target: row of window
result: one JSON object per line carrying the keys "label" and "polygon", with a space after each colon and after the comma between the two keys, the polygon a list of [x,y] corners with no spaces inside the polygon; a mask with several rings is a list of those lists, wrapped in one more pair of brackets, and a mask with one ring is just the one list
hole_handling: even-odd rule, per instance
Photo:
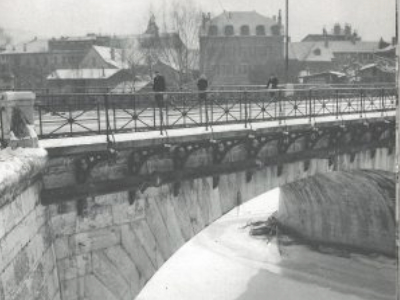
{"label": "row of window", "polygon": [[[255,35],[260,36],[265,36],[266,34],[266,30],[264,25],[257,25],[255,29]],[[223,32],[225,36],[232,36],[235,34],[233,25],[226,25]],[[248,25],[244,25],[240,27],[240,35],[242,36],[246,36],[250,35],[250,28]],[[217,25],[210,25],[208,34],[212,36],[215,36],[219,34]]]}
{"label": "row of window", "polygon": [[27,57],[23,58],[19,56],[8,57],[8,59],[4,56],[1,60],[2,63],[6,63],[8,61],[17,65],[21,65],[22,64],[28,67],[33,66],[46,66],[50,64],[58,65],[62,65],[75,64],[79,62],[79,57],[69,56],[55,56],[51,58],[51,57],[44,56],[38,57],[39,56]]}
{"label": "row of window", "polygon": [[250,68],[249,64],[242,64],[238,65],[213,65],[215,66],[209,68],[207,72],[211,73],[218,75],[225,76],[244,75],[248,75]]}
{"label": "row of window", "polygon": [[211,48],[207,50],[207,57],[210,59],[217,59],[221,58],[228,59],[232,58],[235,59],[250,59],[250,60],[262,58],[262,59],[266,59],[271,51],[270,47],[262,46],[245,46],[243,47],[226,47],[223,51],[220,47],[220,49],[215,49]]}
{"label": "row of window", "polygon": [[371,53],[336,53],[335,56],[336,60],[341,61],[345,61],[352,60],[359,61],[364,63],[368,62],[372,62],[374,59],[373,54]]}

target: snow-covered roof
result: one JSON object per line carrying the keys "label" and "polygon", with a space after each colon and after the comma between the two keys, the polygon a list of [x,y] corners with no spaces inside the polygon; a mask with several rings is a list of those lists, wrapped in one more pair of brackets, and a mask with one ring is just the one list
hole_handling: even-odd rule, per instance
{"label": "snow-covered roof", "polygon": [[339,77],[344,77],[348,76],[344,73],[333,71],[325,71],[327,72],[323,72],[311,74],[300,76],[301,77],[315,77],[323,75],[327,75],[328,74],[333,75]]}
{"label": "snow-covered roof", "polygon": [[122,70],[118,69],[58,69],[50,74],[47,78],[49,80],[72,80],[93,79],[105,79],[109,78]]}
{"label": "snow-covered roof", "polygon": [[325,41],[307,41],[305,42],[295,42],[290,44],[289,58],[294,59],[300,61],[331,61],[334,57],[335,54],[342,53],[373,53],[377,51],[379,47],[379,42],[358,41],[354,42],[348,41],[330,41],[326,43]]}
{"label": "snow-covered roof", "polygon": [[11,54],[32,53],[44,53],[48,52],[49,49],[48,44],[48,40],[46,39],[35,39],[29,42],[13,45],[7,45],[5,51],[2,51],[1,54]]}

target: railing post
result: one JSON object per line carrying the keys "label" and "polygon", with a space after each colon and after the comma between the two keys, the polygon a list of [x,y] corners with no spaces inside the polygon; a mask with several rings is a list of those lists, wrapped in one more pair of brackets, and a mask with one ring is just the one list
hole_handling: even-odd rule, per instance
{"label": "railing post", "polygon": [[162,94],[158,96],[160,96],[160,100],[159,103],[161,103],[157,106],[159,106],[159,112],[160,128],[160,135],[163,135],[163,110],[162,110],[164,102],[164,94],[162,92]]}
{"label": "railing post", "polygon": [[278,115],[279,120],[279,124],[282,124],[282,101],[281,96],[282,98],[282,93],[280,89],[278,92],[277,102],[278,100],[279,106],[279,117]]}
{"label": "railing post", "polygon": [[98,129],[98,133],[101,134],[101,108],[99,99],[96,96],[97,108],[97,113]]}
{"label": "railing post", "polygon": [[209,124],[208,109],[208,94],[209,93],[205,92],[205,97],[204,101],[205,99],[204,103],[205,109],[206,127],[206,131],[208,131]]}
{"label": "railing post", "polygon": [[247,128],[248,118],[248,113],[247,98],[247,92],[245,88],[243,95],[244,104],[245,112],[245,128]]}
{"label": "railing post", "polygon": [[109,111],[108,113],[109,107],[109,98],[108,100],[109,94],[107,93],[104,98],[105,104],[105,110],[106,126],[106,131],[107,141],[108,143],[109,135]]}
{"label": "railing post", "polygon": [[308,97],[309,95],[308,99],[309,97],[309,121],[311,124],[312,120],[312,91],[310,88],[308,93],[309,93]]}
{"label": "railing post", "polygon": [[361,88],[360,93],[360,118],[364,117],[363,116],[363,91]]}
{"label": "railing post", "polygon": [[337,90],[335,91],[336,99],[336,119],[339,119],[339,114],[340,116],[339,109],[339,91]]}
{"label": "railing post", "polygon": [[[44,135],[43,134],[43,129],[42,118],[42,114],[41,105],[38,106],[39,122],[40,136]],[[0,114],[1,116],[1,111]],[[2,125],[1,123],[0,125]]]}

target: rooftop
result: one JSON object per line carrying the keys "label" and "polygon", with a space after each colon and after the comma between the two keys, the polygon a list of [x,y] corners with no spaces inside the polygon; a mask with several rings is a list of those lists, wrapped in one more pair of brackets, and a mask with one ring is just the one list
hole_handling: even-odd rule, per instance
{"label": "rooftop", "polygon": [[58,69],[52,73],[46,78],[49,80],[72,80],[93,79],[106,79],[111,77],[122,70],[118,69]]}
{"label": "rooftop", "polygon": [[36,38],[33,40],[25,43],[21,43],[14,45],[9,45],[7,46],[5,51],[1,52],[1,54],[10,54],[31,53],[44,53],[48,52],[49,49],[48,44],[48,40],[46,39],[36,39]]}
{"label": "rooftop", "polygon": [[239,32],[241,25],[247,25],[250,27],[250,31],[254,33],[254,29],[259,25],[264,25],[266,29],[266,35],[273,35],[270,28],[275,25],[278,25],[278,22],[272,18],[267,17],[260,14],[255,11],[225,11],[208,21],[208,25],[214,25],[218,27],[223,27],[227,25],[232,25],[235,29],[235,33]]}

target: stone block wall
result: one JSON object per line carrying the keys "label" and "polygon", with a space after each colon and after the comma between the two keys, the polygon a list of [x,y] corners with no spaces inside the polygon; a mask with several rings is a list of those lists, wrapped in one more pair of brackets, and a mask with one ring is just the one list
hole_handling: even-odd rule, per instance
{"label": "stone block wall", "polygon": [[52,233],[49,225],[49,209],[40,205],[40,197],[41,183],[39,174],[44,166],[46,159],[46,152],[42,149],[20,149],[12,150],[8,148],[0,152],[0,299],[4,300],[25,299],[56,300],[60,299],[59,283],[55,261],[54,249],[52,243]]}
{"label": "stone block wall", "polygon": [[[311,159],[306,170],[302,161],[284,164],[279,172],[278,166],[269,166],[248,172],[238,172],[220,175],[218,185],[213,188],[213,177],[183,180],[178,187],[172,183],[140,190],[124,191],[101,196],[87,197],[77,200],[49,205],[50,225],[54,233],[54,246],[61,291],[62,300],[86,299],[91,300],[104,299],[117,300],[134,299],[146,283],[171,255],[201,230],[227,212],[244,202],[271,189],[321,173],[331,172],[335,170],[368,169],[392,170],[394,155],[388,153],[388,149],[377,149],[373,156],[368,150],[358,153],[353,160],[349,154],[338,156],[333,166],[325,159]],[[95,171],[100,174],[110,171],[108,165],[99,165]],[[234,160],[242,150],[234,155],[227,155],[229,160]],[[164,163],[154,160],[153,163]]]}

